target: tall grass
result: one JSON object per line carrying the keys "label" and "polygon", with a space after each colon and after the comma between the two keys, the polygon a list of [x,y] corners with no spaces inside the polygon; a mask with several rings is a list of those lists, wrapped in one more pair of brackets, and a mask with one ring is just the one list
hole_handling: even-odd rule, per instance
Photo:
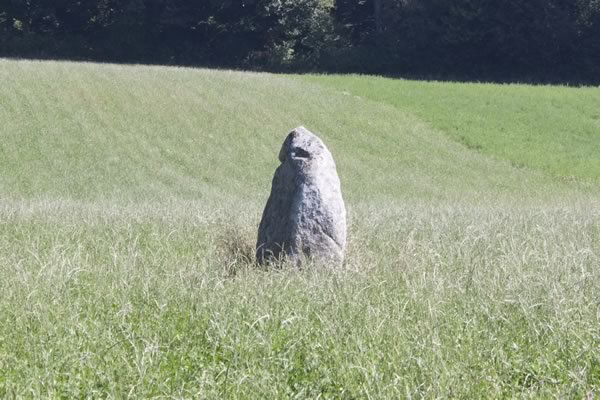
{"label": "tall grass", "polygon": [[69,207],[41,208],[1,214],[0,249],[2,270],[0,312],[0,393],[3,397],[38,396],[65,397],[96,395],[148,397],[361,397],[579,397],[598,392],[600,345],[598,250],[600,246],[600,215],[597,206],[586,208],[526,209],[390,208],[375,215],[368,209],[354,209],[347,260],[342,270],[313,265],[301,270],[289,269],[265,271],[256,268],[244,258],[244,249],[252,248],[256,234],[249,223],[256,215],[244,215],[236,222],[225,222],[229,214],[209,215],[190,211],[189,204],[173,205],[167,218],[159,208],[94,211]]}
{"label": "tall grass", "polygon": [[[600,205],[594,184],[564,181],[475,152],[453,141],[407,112],[284,76],[170,68],[1,61],[0,74],[8,83],[0,89],[0,397],[277,398],[593,398],[600,394]],[[258,223],[269,189],[279,144],[289,128],[302,123],[321,134],[336,158],[349,213],[349,249],[342,269],[322,265],[264,270],[256,267],[252,259]]]}

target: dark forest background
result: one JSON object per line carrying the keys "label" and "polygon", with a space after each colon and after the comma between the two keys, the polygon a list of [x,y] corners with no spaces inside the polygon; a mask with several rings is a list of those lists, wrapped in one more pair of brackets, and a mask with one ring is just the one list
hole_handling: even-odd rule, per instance
{"label": "dark forest background", "polygon": [[53,58],[104,61],[207,66],[282,71],[358,72],[458,80],[466,79],[506,81],[553,81],[579,83],[597,83],[600,79],[600,0],[77,0],[0,0],[0,57]]}

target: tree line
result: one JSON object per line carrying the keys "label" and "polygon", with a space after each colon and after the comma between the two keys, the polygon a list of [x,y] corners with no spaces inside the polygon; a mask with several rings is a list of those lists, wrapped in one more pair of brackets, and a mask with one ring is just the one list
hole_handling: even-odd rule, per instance
{"label": "tree line", "polygon": [[354,72],[417,76],[448,79],[462,79],[597,82],[600,78],[600,0],[2,0],[0,6],[0,56],[73,59],[230,67],[236,68],[297,71]]}

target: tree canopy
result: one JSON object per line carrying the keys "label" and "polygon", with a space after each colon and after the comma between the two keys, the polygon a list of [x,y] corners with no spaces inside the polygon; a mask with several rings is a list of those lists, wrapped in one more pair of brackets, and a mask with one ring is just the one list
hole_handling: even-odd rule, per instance
{"label": "tree canopy", "polygon": [[35,0],[4,0],[0,6],[0,56],[80,59],[125,62],[140,62],[304,71],[357,72],[463,79],[484,79],[597,81],[600,73],[600,0],[408,0]]}

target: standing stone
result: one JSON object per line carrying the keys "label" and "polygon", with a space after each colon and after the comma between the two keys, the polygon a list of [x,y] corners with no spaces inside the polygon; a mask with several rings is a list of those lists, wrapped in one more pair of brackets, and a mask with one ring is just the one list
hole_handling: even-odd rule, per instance
{"label": "standing stone", "polygon": [[316,260],[341,264],[344,256],[346,241],[346,212],[341,193],[340,184],[333,157],[320,138],[303,127],[298,127],[288,134],[279,153],[280,166],[276,170],[273,178],[271,192],[262,216],[259,228],[256,255],[258,262],[262,264],[270,259],[277,259],[285,257],[298,266],[304,256]]}

